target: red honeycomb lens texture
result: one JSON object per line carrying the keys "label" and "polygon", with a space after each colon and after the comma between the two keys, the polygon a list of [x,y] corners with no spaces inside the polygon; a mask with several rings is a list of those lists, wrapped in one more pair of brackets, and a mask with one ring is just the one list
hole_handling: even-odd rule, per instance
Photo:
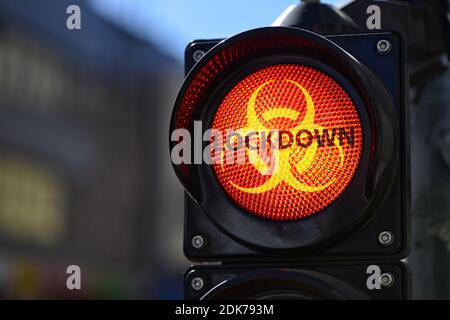
{"label": "red honeycomb lens texture", "polygon": [[[218,163],[211,165],[219,183],[228,196],[236,203],[247,211],[257,216],[274,220],[293,220],[307,217],[319,212],[339,198],[351,181],[359,164],[362,150],[362,130],[361,123],[356,107],[342,86],[325,73],[305,65],[293,64],[279,64],[260,69],[243,78],[229,91],[221,102],[215,115],[211,127],[220,130],[224,136],[227,129],[236,130],[249,127],[248,112],[248,105],[250,98],[257,88],[266,82],[271,81],[262,87],[255,98],[254,109],[259,122],[264,128],[291,131],[295,136],[304,124],[307,107],[306,97],[297,84],[303,87],[310,96],[313,103],[314,113],[313,126],[305,126],[313,136],[312,144],[308,147],[302,147],[294,142],[293,146],[279,151],[278,169],[274,170],[271,175],[263,175],[249,160],[245,150],[246,163]],[[318,146],[314,128],[322,135],[326,128],[332,137],[332,129],[336,128],[336,136],[331,145]],[[284,113],[277,116],[277,109],[290,109],[295,111],[297,118],[286,118]],[[339,131],[342,127],[351,138],[350,130],[353,129],[353,144],[341,134],[342,144],[339,140]],[[307,146],[309,139],[307,134],[302,134],[299,140]],[[260,186],[273,184],[277,179],[279,182],[263,191],[256,189]],[[269,158],[264,162],[269,166],[275,158]],[[273,109],[270,118],[265,117],[269,109]],[[316,145],[315,152],[306,153]],[[281,151],[285,156],[281,160]],[[269,184],[268,179],[274,179]]]}
{"label": "red honeycomb lens texture", "polygon": [[[178,110],[176,110],[175,121],[174,125],[176,129],[181,128],[188,129],[193,120],[193,115],[206,91],[213,83],[216,78],[228,68],[240,64],[243,59],[249,56],[261,53],[268,49],[279,48],[277,49],[290,48],[314,48],[318,45],[309,40],[301,38],[278,34],[276,35],[260,35],[245,39],[226,47],[219,51],[212,57],[200,68],[182,94]],[[185,178],[191,183],[191,174],[187,165],[181,164],[179,167]]]}
{"label": "red honeycomb lens texture", "polygon": [[241,60],[249,56],[268,49],[277,48],[281,49],[284,48],[316,48],[316,44],[308,40],[296,37],[284,36],[279,35],[275,36],[272,35],[268,36],[260,36],[247,39],[224,48],[211,58],[195,75],[183,94],[179,109],[177,110],[175,128],[188,128],[195,110],[198,106],[200,100],[206,90],[219,75],[232,65],[239,65]]}

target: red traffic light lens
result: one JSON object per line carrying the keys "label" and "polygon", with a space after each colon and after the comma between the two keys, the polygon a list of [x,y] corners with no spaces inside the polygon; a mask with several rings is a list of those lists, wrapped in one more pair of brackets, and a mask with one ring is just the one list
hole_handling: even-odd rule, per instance
{"label": "red traffic light lens", "polygon": [[[245,163],[236,161],[237,154],[232,158],[224,158],[223,162],[211,165],[220,185],[232,200],[247,211],[257,216],[275,220],[293,220],[307,217],[317,213],[335,201],[346,189],[353,177],[358,166],[362,150],[362,124],[355,105],[343,87],[330,76],[315,68],[299,64],[278,64],[262,68],[248,75],[236,83],[220,103],[212,123],[212,128],[219,130],[225,135],[227,130],[232,130],[247,138],[248,145],[243,148]],[[249,139],[251,131],[253,140]],[[279,144],[273,143],[275,139]]]}

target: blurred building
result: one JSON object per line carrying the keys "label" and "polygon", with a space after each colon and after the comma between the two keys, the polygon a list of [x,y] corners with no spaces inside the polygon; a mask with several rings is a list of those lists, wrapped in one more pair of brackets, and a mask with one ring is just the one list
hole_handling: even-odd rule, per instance
{"label": "blurred building", "polygon": [[[26,5],[17,1],[1,0],[0,5],[0,295],[13,298],[82,296],[87,297],[158,297],[158,277],[153,274],[165,264],[164,252],[182,238],[161,232],[161,225],[168,224],[176,214],[182,222],[181,204],[166,204],[172,185],[171,178],[163,177],[170,168],[166,141],[171,103],[181,76],[181,65],[149,42],[139,39],[98,16],[85,1],[27,1]],[[65,268],[70,264],[78,264],[82,269],[84,289],[79,293],[68,292],[65,287]],[[82,30],[66,29],[66,7],[73,3],[80,5]],[[177,235],[179,229],[171,229]],[[160,244],[163,237],[167,243]],[[174,293],[169,290],[167,297]]]}

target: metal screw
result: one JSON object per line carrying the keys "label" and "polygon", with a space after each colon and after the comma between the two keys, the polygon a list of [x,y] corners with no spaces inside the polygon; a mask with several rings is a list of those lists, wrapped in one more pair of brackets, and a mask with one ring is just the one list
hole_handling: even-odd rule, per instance
{"label": "metal screw", "polygon": [[381,285],[384,287],[390,287],[394,284],[395,280],[394,276],[390,273],[383,273],[382,275],[381,273],[380,279]]}
{"label": "metal screw", "polygon": [[203,279],[199,277],[196,277],[191,280],[191,286],[195,291],[199,291],[204,287],[204,283]]}
{"label": "metal screw", "polygon": [[193,58],[195,62],[199,61],[205,54],[206,53],[202,50],[197,50],[193,52]]}
{"label": "metal screw", "polygon": [[206,240],[205,240],[204,236],[200,235],[197,235],[193,236],[191,241],[192,245],[195,249],[200,249],[204,248],[206,244]]}
{"label": "metal screw", "polygon": [[379,53],[384,55],[389,53],[391,51],[392,47],[391,42],[385,39],[382,39],[377,42],[376,46]]}
{"label": "metal screw", "polygon": [[379,233],[378,238],[379,243],[383,245],[384,246],[390,246],[394,241],[394,235],[389,231],[383,231]]}

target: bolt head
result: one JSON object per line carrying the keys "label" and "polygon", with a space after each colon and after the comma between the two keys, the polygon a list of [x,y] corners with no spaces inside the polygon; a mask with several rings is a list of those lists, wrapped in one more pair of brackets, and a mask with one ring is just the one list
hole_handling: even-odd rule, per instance
{"label": "bolt head", "polygon": [[383,231],[379,233],[378,238],[379,243],[383,245],[384,246],[389,246],[393,244],[394,240],[394,235],[389,231]]}
{"label": "bolt head", "polygon": [[192,246],[196,249],[201,249],[205,247],[206,243],[205,237],[201,235],[195,235],[194,237],[193,235],[191,242]]}
{"label": "bolt head", "polygon": [[204,287],[204,283],[203,279],[199,277],[196,277],[191,280],[191,286],[195,291],[199,291]]}
{"label": "bolt head", "polygon": [[384,287],[390,287],[394,284],[395,280],[394,276],[390,273],[383,273],[382,275],[381,273],[380,279],[381,285]]}
{"label": "bolt head", "polygon": [[376,45],[378,53],[383,54],[383,55],[387,54],[391,51],[392,47],[392,46],[391,42],[385,39],[381,39],[383,40],[379,40]]}
{"label": "bolt head", "polygon": [[199,61],[205,54],[206,53],[202,50],[197,50],[193,52],[193,58],[195,62]]}

